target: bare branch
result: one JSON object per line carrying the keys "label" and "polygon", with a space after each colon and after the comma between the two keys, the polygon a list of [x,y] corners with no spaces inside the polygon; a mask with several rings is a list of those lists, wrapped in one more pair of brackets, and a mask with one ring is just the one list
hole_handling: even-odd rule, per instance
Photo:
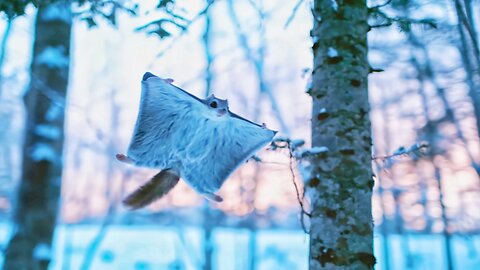
{"label": "bare branch", "polygon": [[285,24],[284,27],[285,30],[293,20],[299,8],[303,2],[305,0],[299,0],[295,5]]}
{"label": "bare branch", "polygon": [[301,199],[299,189],[298,187],[295,180],[295,174],[293,168],[294,164],[293,166],[294,156],[292,150],[289,143],[288,142],[289,158],[289,166],[290,172],[292,176],[292,181],[295,188],[297,200],[300,206],[301,210],[301,214],[300,219],[302,228],[305,233],[308,234],[309,232],[306,227],[304,219],[305,215],[306,216],[310,218],[312,213],[308,213],[305,209],[305,207],[303,201],[304,196],[303,194]]}
{"label": "bare branch", "polygon": [[[109,204],[107,214],[103,220],[99,230],[94,238],[90,243],[86,251],[85,256],[80,269],[84,270],[88,270],[90,269],[96,254],[102,242],[105,238],[108,231],[108,227],[111,225],[115,218],[118,199],[119,194],[115,194],[114,189],[114,162],[113,158],[109,158],[116,152],[117,142],[117,138],[110,136],[110,140],[107,142],[107,146],[105,150],[108,160],[106,178],[106,183],[105,196],[108,200]],[[118,132],[114,132],[119,129],[119,112],[120,108],[119,105],[114,102],[115,91],[111,91],[111,96],[110,100],[112,101],[111,110],[112,119],[110,125],[110,129],[114,134],[118,134]],[[123,185],[125,182],[127,176],[123,174],[121,183],[122,187],[120,191],[123,191]]]}
{"label": "bare branch", "polygon": [[[208,97],[211,93],[212,90],[211,87],[213,79],[212,65],[214,60],[214,56],[212,50],[211,29],[212,31],[212,19],[208,11],[205,13],[205,27],[204,32],[202,38],[203,43],[206,62],[205,71],[205,97]],[[207,6],[211,4],[209,0],[207,0]]]}
{"label": "bare branch", "polygon": [[[228,11],[231,19],[238,34],[238,38],[240,45],[244,51],[247,58],[253,65],[255,69],[258,78],[260,94],[258,95],[266,95],[270,101],[271,107],[282,129],[282,131],[288,134],[289,130],[286,124],[283,119],[280,109],[278,105],[275,97],[270,88],[267,84],[265,79],[263,61],[264,49],[263,47],[258,49],[259,53],[259,58],[255,57],[253,52],[248,43],[247,35],[244,32],[242,28],[234,7],[234,4],[232,0],[228,0],[227,3]],[[257,116],[258,112],[254,114]]]}
{"label": "bare branch", "polygon": [[382,156],[375,156],[375,154],[372,158],[372,160],[385,160],[401,156],[407,156],[411,154],[417,154],[421,153],[426,150],[429,146],[427,142],[421,142],[413,145],[409,148],[408,149],[402,146],[399,147],[393,154]]}
{"label": "bare branch", "polygon": [[297,184],[294,169],[294,161],[298,157],[294,153],[295,150],[302,145],[303,145],[304,141],[302,140],[293,140],[286,138],[278,138],[273,141],[271,146],[273,150],[280,149],[288,149],[289,157],[289,166],[290,173],[292,177],[292,182],[294,186],[296,194],[297,200],[301,209],[301,213],[300,220],[303,231],[307,234],[310,234],[306,227],[305,220],[305,215],[309,218],[311,217],[311,213],[310,213],[305,210],[304,199],[304,194],[300,195],[299,188]]}
{"label": "bare branch", "polygon": [[169,51],[173,46],[183,35],[187,33],[190,26],[198,20],[204,15],[206,14],[209,9],[215,1],[210,1],[206,6],[206,7],[196,14],[196,16],[185,24],[180,33],[172,38],[170,44],[163,50],[157,54],[155,58],[157,59],[157,60],[165,55],[165,53]]}

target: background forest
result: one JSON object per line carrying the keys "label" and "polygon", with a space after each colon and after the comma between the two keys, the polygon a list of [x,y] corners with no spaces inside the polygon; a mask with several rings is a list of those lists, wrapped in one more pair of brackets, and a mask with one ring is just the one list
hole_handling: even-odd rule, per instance
{"label": "background forest", "polygon": [[[330,65],[341,61],[341,48],[318,45],[327,32],[316,33],[315,24],[327,17],[320,7],[338,12],[353,2],[362,4],[368,12],[368,99],[372,138],[371,161],[374,181],[372,203],[374,255],[377,269],[480,269],[480,41],[480,0],[379,0],[365,1],[335,0],[242,0],[56,1],[0,1],[0,242],[2,246],[0,261],[7,269],[318,269],[309,259],[313,245],[308,233],[315,228],[314,182],[310,170],[314,163],[306,159],[310,155],[317,155],[316,163],[329,148],[316,145],[316,122],[328,117],[327,111],[318,109],[316,90],[338,85],[335,81],[315,79],[314,55],[323,48]],[[129,166],[115,161],[115,154],[126,152],[137,115],[142,74],[147,71],[175,80],[175,84],[202,98],[211,94],[228,99],[231,111],[280,132],[275,142],[233,173],[219,192],[225,200],[221,204],[209,203],[182,182],[168,195],[142,210],[130,211],[122,206],[120,200],[152,176],[152,170]],[[332,31],[357,32],[354,20],[349,27]],[[366,82],[351,80],[353,86],[367,86]],[[330,107],[344,106],[330,99]],[[35,237],[29,237],[21,231],[31,231]],[[342,154],[355,155],[352,150]],[[364,217],[371,220],[368,210]],[[348,66],[342,72],[349,75]]]}

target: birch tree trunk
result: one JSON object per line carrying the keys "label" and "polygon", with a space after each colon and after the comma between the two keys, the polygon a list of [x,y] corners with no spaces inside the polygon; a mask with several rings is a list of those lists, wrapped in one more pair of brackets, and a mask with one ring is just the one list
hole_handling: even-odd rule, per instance
{"label": "birch tree trunk", "polygon": [[373,228],[371,210],[371,199],[373,183],[371,165],[371,130],[369,118],[369,107],[367,91],[369,67],[367,59],[367,33],[369,29],[367,22],[368,11],[365,0],[315,0],[313,9],[314,25],[312,32],[314,63],[312,75],[312,87],[309,92],[313,99],[312,122],[312,143],[314,147],[327,146],[329,150],[312,158],[312,175],[307,184],[311,194],[311,208],[310,253],[309,263],[310,269],[373,269],[375,262],[373,251]]}
{"label": "birch tree trunk", "polygon": [[51,259],[52,245],[52,239],[57,217],[61,184],[64,128],[64,112],[69,70],[70,37],[72,20],[69,1],[61,1],[54,4],[39,6],[35,24],[35,38],[31,69],[31,80],[28,91],[24,97],[26,112],[25,137],[23,156],[22,176],[19,188],[14,219],[15,223],[14,234],[7,248],[4,269],[9,270],[27,269],[32,270],[47,269]]}

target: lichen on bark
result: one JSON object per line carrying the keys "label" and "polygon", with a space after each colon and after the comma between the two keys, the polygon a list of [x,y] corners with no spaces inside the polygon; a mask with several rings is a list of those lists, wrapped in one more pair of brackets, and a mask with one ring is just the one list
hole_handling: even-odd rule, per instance
{"label": "lichen on bark", "polygon": [[321,157],[312,157],[312,178],[308,182],[308,188],[313,189],[311,200],[312,213],[310,236],[310,269],[373,269],[375,258],[373,254],[373,228],[371,210],[372,181],[371,158],[371,138],[368,97],[367,91],[369,67],[367,59],[367,33],[369,28],[367,22],[368,9],[365,0],[349,0],[337,1],[336,8],[332,7],[331,0],[315,0],[313,10],[314,26],[311,32],[313,42],[314,66],[312,74],[312,87],[309,93],[313,99],[312,122],[312,147],[328,145],[329,151]]}

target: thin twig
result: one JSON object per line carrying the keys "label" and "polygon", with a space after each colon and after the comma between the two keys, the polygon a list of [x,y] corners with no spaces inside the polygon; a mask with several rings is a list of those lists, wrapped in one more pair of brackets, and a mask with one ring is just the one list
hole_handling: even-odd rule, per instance
{"label": "thin twig", "polygon": [[[214,60],[214,56],[212,50],[212,19],[208,11],[205,13],[205,27],[204,32],[202,37],[204,48],[205,58],[206,62],[205,69],[205,97],[210,96],[212,89],[211,89],[213,78],[212,65]],[[207,0],[207,6],[210,5],[211,1]]]}
{"label": "thin twig", "polygon": [[[275,96],[266,81],[264,74],[264,66],[263,60],[265,49],[266,48],[262,47],[258,48],[258,53],[259,57],[256,57],[252,49],[248,43],[248,39],[247,35],[243,29],[234,7],[234,3],[233,0],[227,0],[227,7],[228,13],[235,28],[237,35],[238,41],[248,61],[250,61],[254,67],[257,77],[259,85],[259,95],[265,95],[269,99],[271,106],[273,112],[282,129],[285,134],[290,134],[289,129],[284,121],[283,117],[277,102]],[[261,39],[264,39],[264,33],[261,32],[264,31],[264,27],[261,27],[260,36]],[[258,13],[263,14],[262,11]],[[261,18],[262,20],[265,18]]]}
{"label": "thin twig", "polygon": [[417,19],[403,16],[391,17],[381,10],[379,9],[372,9],[372,12],[376,12],[374,14],[383,20],[383,22],[378,24],[370,25],[369,26],[371,29],[376,28],[388,27],[394,24],[395,23],[397,23],[400,27],[405,24],[408,25],[425,25],[429,26],[433,28],[437,28],[436,24],[433,20],[429,19]]}
{"label": "thin twig", "polygon": [[301,224],[303,230],[306,234],[310,234],[306,227],[304,217],[306,216],[310,218],[311,218],[311,213],[309,213],[305,210],[305,206],[304,205],[303,200],[300,196],[299,188],[298,187],[295,180],[295,175],[293,167],[294,166],[293,162],[294,158],[293,152],[289,142],[287,142],[287,146],[289,153],[289,165],[290,172],[292,176],[292,181],[295,188],[298,203],[299,203],[301,210],[301,214],[300,218]]}
{"label": "thin twig", "polygon": [[[303,230],[306,234],[310,234],[306,227],[305,222],[305,216],[311,218],[311,213],[306,211],[303,199],[305,194],[300,195],[300,192],[296,180],[294,169],[294,160],[296,160],[296,155],[294,155],[294,148],[300,144],[296,143],[292,146],[293,141],[288,138],[278,138],[271,142],[271,150],[284,149],[288,149],[289,163],[289,168],[296,194],[297,200],[299,204],[301,211],[300,221]],[[260,160],[260,162],[267,163],[274,163],[270,162],[265,162]],[[283,164],[277,163],[280,165],[285,165]]]}
{"label": "thin twig", "polygon": [[409,154],[418,153],[428,148],[428,143],[424,142],[422,142],[414,145],[408,149],[407,149],[403,147],[398,148],[393,154],[382,156],[377,156],[373,155],[371,160],[383,160],[390,159],[395,157],[404,156],[408,156]]}
{"label": "thin twig", "polygon": [[102,222],[99,230],[93,239],[89,244],[86,250],[84,258],[80,269],[87,270],[91,269],[91,265],[92,265],[96,254],[101,244],[105,238],[109,228],[114,218],[115,212],[115,207],[114,202],[110,202],[109,208],[105,218]]}
{"label": "thin twig", "polygon": [[[209,9],[215,1],[210,1],[207,6],[198,13],[197,14],[194,18],[187,23],[182,29],[179,34],[172,38],[171,41],[167,47],[156,55],[156,60],[157,60],[165,55],[165,53],[169,51],[173,46],[184,34],[188,32],[189,27],[201,17],[205,14],[206,14]],[[150,64],[153,65],[153,64],[154,63]]]}
{"label": "thin twig", "polygon": [[286,29],[293,20],[299,8],[303,2],[305,0],[299,0],[294,7],[286,22],[284,26],[284,29]]}
{"label": "thin twig", "polygon": [[[116,216],[117,206],[117,202],[118,200],[112,189],[114,176],[114,167],[112,159],[107,159],[109,160],[107,168],[107,186],[105,196],[108,200],[109,203],[108,210],[105,217],[102,222],[99,230],[87,247],[83,261],[80,269],[85,270],[89,270],[94,262],[95,256],[107,234],[110,226],[113,222]],[[110,128],[114,134],[117,129],[118,131],[119,121],[118,117],[119,113],[119,105],[113,102],[116,91],[111,91],[111,96],[110,100],[112,100],[111,111],[113,116]],[[117,139],[112,136],[106,149],[107,155],[112,155],[117,152],[116,149],[116,143]],[[122,183],[125,183],[125,175],[123,175]]]}

